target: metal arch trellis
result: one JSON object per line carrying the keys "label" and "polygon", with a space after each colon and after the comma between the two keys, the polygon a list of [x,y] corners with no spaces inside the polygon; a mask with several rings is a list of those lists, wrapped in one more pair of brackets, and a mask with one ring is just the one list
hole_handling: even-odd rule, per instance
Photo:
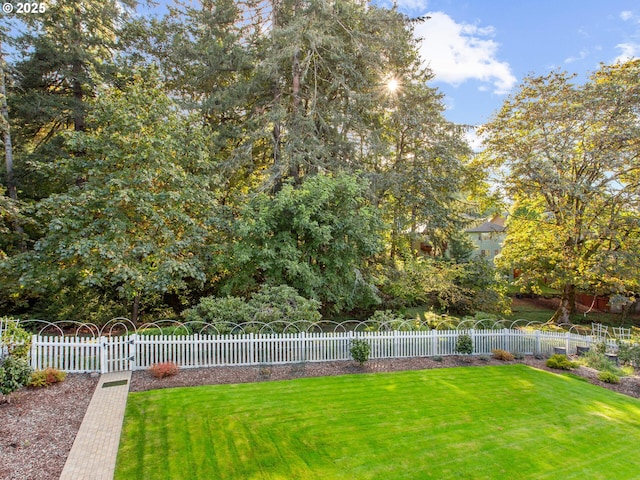
{"label": "metal arch trellis", "polygon": [[[386,321],[381,323],[369,320],[352,320],[344,322],[325,320],[319,322],[291,321],[262,322],[256,321],[241,324],[230,322],[210,323],[202,321],[192,321],[182,322],[177,320],[167,319],[149,322],[136,326],[129,318],[117,317],[100,326],[90,322],[68,321],[51,321],[36,319],[19,321],[29,330],[40,336],[48,335],[59,336],[87,336],[95,338],[105,336],[127,336],[132,334],[149,335],[188,335],[192,334],[233,335],[241,335],[250,333],[261,334],[331,332],[335,333],[397,330],[404,331],[433,330],[478,330],[521,329],[563,331],[573,333],[580,333],[580,327],[572,324],[551,325],[537,321],[528,321],[524,319],[495,321],[488,327],[487,319],[465,319],[456,324],[447,319],[423,321],[412,319]],[[592,336],[600,335],[611,339],[610,333],[604,328],[594,330],[592,325]],[[623,339],[627,332],[623,331],[620,335]]]}

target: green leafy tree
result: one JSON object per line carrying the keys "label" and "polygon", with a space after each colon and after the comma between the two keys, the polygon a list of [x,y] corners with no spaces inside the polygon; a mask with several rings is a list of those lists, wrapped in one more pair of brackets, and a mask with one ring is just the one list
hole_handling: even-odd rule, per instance
{"label": "green leafy tree", "polygon": [[366,185],[355,177],[344,175],[335,177],[320,175],[306,179],[298,188],[287,184],[274,196],[264,193],[253,197],[242,210],[235,225],[235,232],[238,240],[233,246],[229,260],[230,277],[228,287],[240,289],[267,282],[272,284],[293,286],[305,297],[332,304],[338,309],[348,308],[372,295],[370,281],[365,276],[368,260],[380,250],[379,221],[376,209],[369,205],[365,197]]}
{"label": "green leafy tree", "polygon": [[575,308],[576,287],[619,293],[633,290],[637,284],[632,268],[639,260],[640,217],[638,208],[640,197],[640,152],[638,110],[640,103],[640,59],[599,68],[583,86],[572,83],[572,77],[564,73],[553,73],[543,77],[529,77],[480,133],[486,136],[484,159],[491,165],[504,168],[503,184],[507,192],[516,202],[501,260],[502,264],[523,271],[527,281],[547,279],[550,285],[562,291],[561,303],[552,320],[566,323]]}
{"label": "green leafy tree", "polygon": [[61,160],[58,166],[62,173],[83,179],[80,184],[69,187],[65,192],[47,197],[36,205],[35,214],[47,228],[31,251],[11,258],[6,267],[19,269],[21,287],[38,294],[53,295],[67,288],[88,288],[130,305],[132,319],[136,321],[143,299],[152,305],[162,295],[182,292],[193,286],[202,286],[206,279],[204,257],[216,200],[213,192],[214,180],[204,150],[206,142],[201,127],[186,115],[164,94],[139,76],[123,89],[107,88],[91,101],[86,130],[68,134],[66,144],[70,152],[83,152]]}
{"label": "green leafy tree", "polygon": [[466,314],[478,311],[505,313],[511,311],[505,283],[487,262],[480,260],[457,264],[444,260],[423,257],[415,258],[409,256],[404,259],[396,259],[393,266],[388,267],[381,290],[396,301],[404,305],[432,305],[443,311]]}

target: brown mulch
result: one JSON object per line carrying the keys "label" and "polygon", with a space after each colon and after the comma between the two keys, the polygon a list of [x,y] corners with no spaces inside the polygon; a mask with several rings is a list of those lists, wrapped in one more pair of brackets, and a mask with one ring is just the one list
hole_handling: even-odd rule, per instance
{"label": "brown mulch", "polygon": [[[8,396],[9,402],[0,405],[0,480],[53,480],[59,477],[98,380],[97,376],[86,374],[70,374],[64,382],[45,389],[23,389]],[[464,366],[502,365],[506,363],[493,359],[467,358],[458,356],[442,357],[441,361],[430,358],[372,360],[362,367],[352,361],[267,366],[182,369],[175,376],[163,379],[156,379],[147,371],[138,371],[133,373],[129,391],[135,392],[161,388],[284,380],[296,378],[363,373],[373,373]],[[597,371],[584,367],[580,367],[571,373],[588,379],[592,383],[640,399],[640,376],[622,378],[619,385],[606,384],[597,380]],[[540,369],[558,372],[547,368],[544,360],[530,357],[510,363],[523,363]]]}
{"label": "brown mulch", "polygon": [[5,397],[0,407],[0,480],[43,480],[58,479],[60,475],[98,381],[98,377],[87,374],[69,374],[64,382],[55,384],[48,388],[24,388]]}

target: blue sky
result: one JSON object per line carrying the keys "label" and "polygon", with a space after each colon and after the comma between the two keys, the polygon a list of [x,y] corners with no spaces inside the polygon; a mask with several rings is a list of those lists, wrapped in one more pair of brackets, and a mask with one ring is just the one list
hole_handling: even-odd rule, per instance
{"label": "blue sky", "polygon": [[[556,69],[576,73],[583,79],[599,67],[601,62],[612,63],[620,59],[640,57],[640,1],[632,0],[397,0],[398,9],[412,16],[428,14],[431,19],[417,26],[416,33],[423,38],[421,52],[424,62],[431,67],[436,76],[434,84],[446,95],[447,118],[457,123],[473,125],[485,123],[502,104],[507,95],[515,89],[527,74],[542,75]],[[393,0],[375,0],[378,5],[391,6]]]}

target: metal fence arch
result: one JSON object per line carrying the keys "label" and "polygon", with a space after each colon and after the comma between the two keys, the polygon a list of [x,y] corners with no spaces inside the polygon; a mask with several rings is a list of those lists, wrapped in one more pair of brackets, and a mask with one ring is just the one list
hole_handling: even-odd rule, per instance
{"label": "metal fence arch", "polygon": [[181,322],[169,319],[136,326],[128,319],[119,316],[100,326],[76,321],[54,322],[36,319],[20,322],[33,331],[30,356],[33,368],[39,369],[51,366],[67,371],[109,371],[147,368],[154,363],[173,361],[185,368],[226,365],[247,365],[346,360],[350,358],[350,346],[353,339],[362,338],[371,344],[372,358],[399,358],[411,356],[442,356],[455,354],[456,338],[463,333],[471,335],[475,354],[490,354],[494,348],[523,353],[551,353],[559,348],[569,353],[575,353],[578,346],[585,347],[604,342],[612,349],[629,338],[613,335],[600,326],[582,327],[567,325],[562,329],[539,322],[516,320],[508,322],[467,319],[451,330],[448,318],[438,322],[422,322],[410,319],[379,322],[353,320],[343,323],[328,321],[313,323],[303,321],[237,324],[231,323]]}

